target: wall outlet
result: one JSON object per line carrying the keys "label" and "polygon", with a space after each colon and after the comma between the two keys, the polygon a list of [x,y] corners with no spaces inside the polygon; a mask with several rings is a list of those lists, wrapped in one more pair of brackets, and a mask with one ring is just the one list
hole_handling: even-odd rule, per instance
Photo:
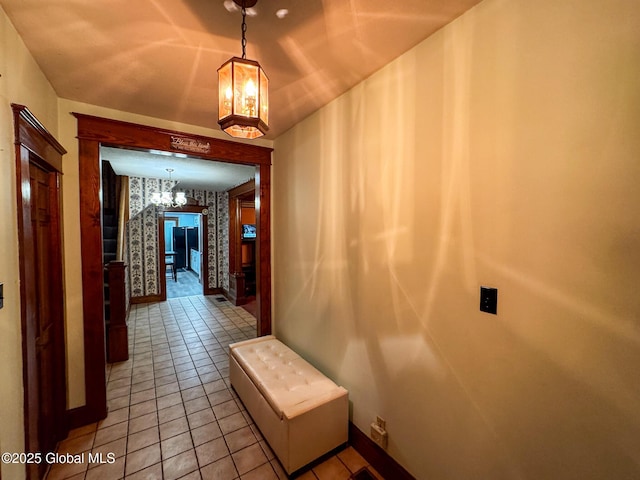
{"label": "wall outlet", "polygon": [[386,422],[378,416],[375,422],[371,424],[371,436],[372,440],[382,448],[385,449],[387,448],[388,440],[388,435],[385,429]]}

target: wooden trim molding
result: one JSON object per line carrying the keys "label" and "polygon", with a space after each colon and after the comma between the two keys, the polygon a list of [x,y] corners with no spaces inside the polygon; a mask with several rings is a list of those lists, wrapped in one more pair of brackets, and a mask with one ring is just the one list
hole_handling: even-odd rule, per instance
{"label": "wooden trim molding", "polygon": [[379,473],[386,479],[403,480],[415,480],[415,478],[385,451],[366,435],[361,431],[351,422],[349,422],[349,444]]}
{"label": "wooden trim molding", "polygon": [[[256,198],[260,201],[258,214],[260,219],[258,253],[260,260],[258,279],[258,322],[257,332],[259,336],[271,333],[270,182],[271,148],[234,142],[103,118],[73,112],[77,120],[77,133],[79,153],[79,176],[83,298],[83,317],[85,350],[85,377],[87,409],[82,415],[83,420],[96,421],[106,416],[105,345],[102,276],[102,248],[100,190],[101,186],[99,149],[101,145],[146,150],[157,150],[186,154],[208,160],[256,166]],[[147,297],[145,301],[155,300]]]}
{"label": "wooden trim molding", "polygon": [[80,226],[81,240],[83,300],[84,351],[85,355],[85,395],[87,409],[91,423],[105,418],[107,414],[106,385],[106,347],[104,314],[103,257],[100,192],[101,188],[101,170],[99,147],[99,141],[79,141]]}
{"label": "wooden trim molding", "polygon": [[260,164],[256,174],[255,183],[255,204],[260,206],[256,211],[257,234],[256,243],[256,289],[258,293],[256,299],[257,309],[257,320],[258,336],[271,334],[271,246],[270,242],[271,234],[271,217],[270,213],[271,193],[270,165]]}
{"label": "wooden trim molding", "polygon": [[250,180],[229,190],[228,189],[228,193],[230,198],[235,197],[244,197],[250,194],[253,196],[255,189],[255,180]]}
{"label": "wooden trim molding", "polygon": [[274,149],[180,132],[126,122],[107,119],[74,112],[72,113],[78,120],[78,139],[97,141],[102,144],[148,150],[160,150],[177,153],[187,154],[209,160],[251,165],[271,165],[271,153]]}
{"label": "wooden trim molding", "polygon": [[159,294],[157,295],[152,295],[133,297],[130,298],[130,304],[140,304],[160,302],[166,300],[166,295]]}
{"label": "wooden trim molding", "polygon": [[93,423],[93,415],[90,411],[86,404],[83,406],[74,408],[67,411],[69,427],[70,429],[74,429],[88,424]]}
{"label": "wooden trim molding", "polygon": [[[66,414],[66,383],[67,379],[65,358],[64,305],[62,249],[61,189],[62,157],[67,152],[24,105],[11,104],[14,118],[18,244],[18,260],[20,276],[20,303],[24,405],[24,439],[26,452],[38,452],[47,446],[40,444],[40,405],[41,395],[51,395],[52,435],[55,441],[65,437],[68,430],[68,418]],[[48,314],[52,324],[47,342],[49,346],[53,378],[48,379],[52,386],[50,390],[40,392],[39,375],[46,373],[39,370],[39,348],[37,339],[38,305],[39,297],[36,292],[38,265],[36,258],[35,238],[37,234],[34,230],[32,220],[33,196],[31,187],[30,166],[35,165],[44,171],[49,185],[49,196],[47,200],[50,206],[49,221],[51,227],[50,234],[42,246],[48,253]],[[42,468],[34,464],[27,464],[26,475],[28,479],[39,478]]]}
{"label": "wooden trim molding", "polygon": [[62,174],[62,158],[67,152],[64,148],[37,119],[29,110],[26,106],[12,103],[11,105],[14,112],[16,144],[23,145],[33,152],[38,152],[38,156],[47,162],[51,169]]}

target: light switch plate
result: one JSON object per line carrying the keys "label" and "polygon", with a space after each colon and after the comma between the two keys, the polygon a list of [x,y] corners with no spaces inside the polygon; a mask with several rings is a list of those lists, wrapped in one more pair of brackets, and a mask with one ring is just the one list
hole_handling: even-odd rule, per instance
{"label": "light switch plate", "polygon": [[485,287],[480,287],[480,310],[487,313],[493,314],[497,314],[497,298],[498,292],[497,288]]}

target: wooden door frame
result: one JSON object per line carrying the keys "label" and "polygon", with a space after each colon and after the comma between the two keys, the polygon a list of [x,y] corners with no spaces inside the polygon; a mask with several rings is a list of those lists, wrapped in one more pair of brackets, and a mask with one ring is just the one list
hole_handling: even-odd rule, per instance
{"label": "wooden door frame", "polygon": [[[158,235],[159,239],[158,244],[159,270],[161,273],[160,277],[161,297],[164,302],[167,298],[166,283],[166,261],[165,256],[161,253],[166,250],[164,221],[167,213],[195,213],[201,216],[199,228],[199,235],[202,239],[201,266],[200,279],[202,286],[202,293],[205,295],[213,294],[217,292],[208,286],[208,271],[209,267],[208,254],[208,214],[202,213],[209,207],[197,205],[191,205],[176,209],[168,209],[161,212],[158,217]],[[203,277],[206,272],[206,283]],[[178,218],[174,217],[169,216],[169,218]]]}
{"label": "wooden door frame", "polygon": [[78,408],[72,418],[74,425],[84,425],[105,417],[107,413],[104,338],[103,281],[100,189],[100,145],[143,150],[158,150],[195,156],[203,159],[256,166],[256,199],[259,199],[257,253],[259,260],[257,311],[257,335],[261,336],[271,333],[271,301],[270,172],[272,148],[258,146],[114,120],[73,112],[77,120],[77,132],[79,155],[80,220],[82,267],[86,406]]}
{"label": "wooden door frame", "polygon": [[229,257],[230,271],[241,272],[241,262],[239,253],[242,240],[241,225],[241,214],[242,202],[247,198],[252,195],[254,196],[254,209],[255,207],[255,193],[257,189],[255,180],[251,180],[228,191],[229,197],[229,235],[230,253]]}
{"label": "wooden door frame", "polygon": [[[165,220],[168,218],[164,215],[170,212],[164,212],[158,213],[158,249],[159,267],[160,295],[161,301],[167,301],[166,282],[166,257],[161,253],[166,251],[165,232]],[[179,224],[178,217],[168,217],[171,218],[175,218],[176,222],[176,226]]]}
{"label": "wooden door frame", "polygon": [[[63,262],[62,258],[61,197],[62,156],[68,153],[24,105],[12,104],[14,117],[16,168],[16,182],[19,253],[21,319],[23,363],[25,452],[39,452],[38,416],[32,413],[39,410],[37,376],[37,355],[32,318],[37,300],[33,286],[37,280],[33,278],[35,254],[32,250],[34,234],[31,221],[30,164],[35,156],[37,160],[36,165],[48,173],[53,190],[51,197],[51,220],[52,230],[55,234],[50,247],[52,263],[51,268],[51,314],[55,316],[52,336],[54,357],[54,384],[60,387],[53,392],[54,434],[58,440],[65,437],[68,431],[66,411],[66,377],[64,315]],[[38,464],[26,465],[27,479],[38,478]]]}
{"label": "wooden door frame", "polygon": [[[229,282],[230,288],[227,294],[228,299],[235,305],[241,305],[247,302],[244,291],[238,293],[239,285],[244,289],[244,275],[242,270],[241,257],[242,234],[241,215],[242,201],[250,196],[254,196],[254,207],[255,209],[257,191],[255,179],[228,190],[229,200]],[[259,276],[260,262],[256,261],[256,278],[259,282]],[[239,274],[242,278],[242,282],[238,278]],[[256,215],[256,223],[259,219]]]}

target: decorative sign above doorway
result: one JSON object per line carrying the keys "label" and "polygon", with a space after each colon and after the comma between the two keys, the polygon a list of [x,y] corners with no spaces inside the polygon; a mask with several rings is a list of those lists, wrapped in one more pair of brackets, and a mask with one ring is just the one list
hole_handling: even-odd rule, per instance
{"label": "decorative sign above doorway", "polygon": [[207,154],[210,153],[211,147],[210,143],[208,142],[193,138],[185,137],[171,136],[170,144],[173,149],[191,152],[194,153],[203,153]]}

